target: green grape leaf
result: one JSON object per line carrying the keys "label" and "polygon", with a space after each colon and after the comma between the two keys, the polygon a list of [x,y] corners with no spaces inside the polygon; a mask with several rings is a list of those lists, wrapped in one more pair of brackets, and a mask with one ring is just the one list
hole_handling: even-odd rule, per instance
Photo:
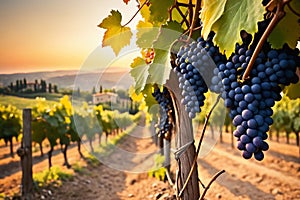
{"label": "green grape leaf", "polygon": [[[276,49],[282,48],[282,46],[286,43],[288,44],[290,48],[294,49],[297,45],[297,41],[299,40],[300,36],[300,25],[298,21],[299,17],[292,12],[289,8],[285,7],[285,10],[286,14],[282,20],[277,24],[268,38],[268,40],[273,48]],[[300,8],[300,1],[294,0],[290,2],[292,8]]]}
{"label": "green grape leaf", "polygon": [[156,84],[160,85],[164,85],[169,77],[170,72],[171,68],[170,63],[170,49],[172,45],[181,35],[183,31],[180,24],[178,22],[174,21],[170,21],[165,25],[162,26],[159,32],[159,34],[156,40],[153,44],[154,52],[155,50],[155,55],[154,59],[149,68],[149,74],[148,83]]}
{"label": "green grape leaf", "polygon": [[169,58],[170,56],[169,50],[167,50],[155,49],[155,57],[149,68],[149,73],[148,82],[154,84],[162,85],[165,84],[165,83],[169,77],[169,76],[171,69]]}
{"label": "green grape leaf", "polygon": [[213,25],[222,15],[223,14],[226,2],[226,0],[217,0],[213,1],[209,0],[203,0],[203,4],[202,9],[200,15],[201,20],[203,23],[202,36],[206,39],[211,31],[211,29]]}
{"label": "green grape leaf", "polygon": [[132,68],[130,72],[131,76],[134,78],[135,82],[135,90],[136,94],[139,94],[145,87],[148,76],[148,73],[149,65],[146,64],[143,58],[139,57],[138,57],[134,59],[133,63],[131,63],[131,66]]}
{"label": "green grape leaf", "polygon": [[224,12],[222,16],[213,24],[212,29],[216,34],[214,38],[214,43],[219,46],[221,52],[225,52],[226,56],[228,57],[234,52],[236,43],[241,43],[242,41],[240,35],[240,31],[244,30],[248,33],[253,35],[258,29],[257,22],[263,20],[265,11],[263,6],[260,0],[242,0],[244,1],[236,0],[227,0]]}
{"label": "green grape leaf", "polygon": [[137,25],[137,31],[136,36],[137,38],[136,43],[139,48],[149,48],[152,46],[153,42],[156,38],[158,34],[159,29],[157,27],[153,27],[153,24],[149,22],[139,21]]}
{"label": "green grape leaf", "polygon": [[115,54],[118,55],[121,49],[125,46],[129,45],[132,34],[131,30],[129,27],[125,27],[121,25],[122,17],[121,13],[119,11],[113,10],[112,10],[110,15],[104,19],[103,20],[98,26],[99,27],[107,30],[104,34],[102,43],[102,47],[109,46],[111,46]]}
{"label": "green grape leaf", "polygon": [[152,91],[153,93],[152,88],[154,87],[150,84],[147,84],[143,90],[142,92],[147,108],[148,106],[148,111],[151,116],[152,114],[152,116],[155,120],[156,118],[155,113],[156,115],[159,111],[159,106],[153,106],[158,104],[154,97],[153,98]]}
{"label": "green grape leaf", "polygon": [[300,80],[298,83],[289,85],[289,86],[285,88],[285,94],[291,99],[295,99],[300,98]]}
{"label": "green grape leaf", "polygon": [[150,0],[150,17],[150,21],[154,23],[165,23],[167,20],[169,16],[168,17],[168,12],[169,8],[173,5],[174,1],[175,0]]}

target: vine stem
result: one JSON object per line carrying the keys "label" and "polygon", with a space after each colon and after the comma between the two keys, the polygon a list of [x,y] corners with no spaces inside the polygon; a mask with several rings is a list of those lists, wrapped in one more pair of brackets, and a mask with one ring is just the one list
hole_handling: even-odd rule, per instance
{"label": "vine stem", "polygon": [[221,172],[220,170],[217,174],[216,173],[210,181],[206,188],[205,188],[203,193],[199,199],[200,200],[204,200],[204,198],[208,190],[212,184],[221,174],[225,173],[225,170],[221,170]]}
{"label": "vine stem", "polygon": [[210,110],[206,117],[203,129],[202,130],[201,137],[198,144],[194,160],[193,161],[192,166],[190,170],[189,174],[181,190],[178,195],[180,197],[183,193],[190,179],[196,165],[198,156],[199,154],[202,143],[206,129],[207,126],[211,115],[213,111],[219,102],[221,96],[220,94],[217,98],[217,99],[213,106]]}
{"label": "vine stem", "polygon": [[256,47],[252,56],[246,69],[244,75],[243,73],[242,81],[244,81],[250,77],[250,73],[253,67],[255,61],[263,45],[270,34],[279,22],[285,15],[284,6],[292,0],[280,0],[282,1],[278,1],[277,5],[276,12],[270,23],[259,41],[258,45]]}
{"label": "vine stem", "polygon": [[198,23],[200,8],[201,10],[201,0],[196,0],[195,11],[193,14],[193,17],[192,22],[190,27],[189,38],[193,37],[192,36],[193,30],[194,32],[194,26],[195,28],[197,21]]}
{"label": "vine stem", "polygon": [[150,0],[146,0],[139,8],[129,21],[122,26],[123,27],[127,26],[128,24],[132,22],[132,21],[140,11],[149,1]]}

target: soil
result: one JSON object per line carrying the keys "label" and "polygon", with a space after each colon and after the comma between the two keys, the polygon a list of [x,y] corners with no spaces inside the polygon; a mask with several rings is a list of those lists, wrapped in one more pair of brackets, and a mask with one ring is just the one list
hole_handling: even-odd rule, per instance
{"label": "soil", "polygon": [[[206,185],[217,172],[224,169],[225,173],[220,176],[210,187],[206,195],[205,199],[246,199],[279,200],[300,199],[300,166],[299,149],[294,143],[287,145],[282,140],[280,144],[274,141],[268,141],[270,148],[265,154],[265,159],[259,162],[253,159],[247,160],[242,158],[239,151],[231,146],[229,133],[223,133],[223,144],[218,140],[217,144],[205,155],[198,159],[199,179]],[[146,136],[149,134],[146,129],[138,128],[132,132],[134,133],[123,138],[117,146],[117,147],[130,153],[123,154],[112,152],[108,158],[111,159],[111,163],[123,163],[120,168],[124,170],[117,170],[115,165],[109,166],[105,165],[106,160],[100,164],[92,164],[86,160],[80,158],[75,144],[68,151],[69,162],[73,166],[77,165],[84,166],[81,171],[77,172],[70,170],[74,175],[71,179],[64,181],[61,186],[57,186],[53,185],[40,189],[34,193],[34,199],[63,199],[67,200],[96,199],[116,200],[120,199],[124,200],[131,199],[175,199],[175,188],[171,186],[168,181],[163,182],[149,176],[147,172],[136,173],[145,168],[154,165],[153,156],[144,157],[140,157],[133,152],[145,153],[154,152],[158,150],[151,138],[137,136]],[[0,192],[9,195],[19,192],[19,188],[21,177],[19,159],[17,155],[12,159],[9,155],[9,148],[4,146],[1,142],[0,151]],[[38,151],[34,153],[34,172],[42,171],[48,168],[47,156],[41,158]],[[53,165],[57,166],[61,166],[63,162],[63,156],[58,148],[54,153],[53,160]],[[171,163],[171,176],[175,180],[176,161]],[[207,136],[206,144],[216,141]],[[61,167],[62,169],[67,171],[66,167]],[[88,150],[83,148],[84,153]],[[200,188],[203,194],[204,189]],[[18,146],[19,145],[15,145],[15,150]]]}

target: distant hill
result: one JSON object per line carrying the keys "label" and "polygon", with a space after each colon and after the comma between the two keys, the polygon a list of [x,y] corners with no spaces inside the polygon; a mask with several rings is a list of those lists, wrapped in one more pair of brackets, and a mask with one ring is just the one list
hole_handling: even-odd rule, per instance
{"label": "distant hill", "polygon": [[128,74],[129,69],[120,68],[116,68],[113,70],[103,72],[99,71],[90,71],[77,73],[79,72],[75,70],[64,70],[58,71],[40,72],[26,73],[4,74],[0,74],[0,85],[8,86],[12,81],[14,84],[16,80],[27,78],[27,82],[34,82],[34,80],[38,80],[42,79],[49,83],[56,84],[60,88],[67,88],[71,89],[79,87],[81,91],[91,91],[94,86],[98,89],[101,84],[103,88],[115,88],[128,89],[131,84],[132,86],[133,80],[129,73]]}
{"label": "distant hill", "polygon": [[27,82],[33,82],[37,79],[38,80],[42,79],[47,80],[50,78],[60,75],[60,76],[69,75],[73,74],[73,75],[77,73],[77,70],[61,70],[57,71],[46,71],[38,72],[22,73],[4,74],[0,74],[0,83],[5,86],[11,85],[10,84],[11,82],[15,83],[17,79],[18,80],[26,78],[27,80]]}

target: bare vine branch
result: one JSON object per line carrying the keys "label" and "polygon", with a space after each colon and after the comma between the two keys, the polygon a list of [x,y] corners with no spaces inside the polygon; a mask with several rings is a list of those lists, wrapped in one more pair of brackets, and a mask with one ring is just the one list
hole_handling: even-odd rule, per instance
{"label": "bare vine branch", "polygon": [[260,51],[268,37],[279,22],[285,15],[284,6],[290,2],[292,0],[280,0],[282,1],[278,1],[277,5],[276,12],[273,17],[270,23],[267,28],[263,34],[256,47],[253,54],[245,71],[245,72],[242,77],[242,82],[246,80],[247,79],[249,79],[251,70],[252,70],[254,63]]}
{"label": "bare vine branch", "polygon": [[132,22],[132,21],[144,6],[148,3],[149,3],[149,0],[148,0],[144,2],[139,8],[129,21],[122,26],[123,27],[127,26],[128,24]]}
{"label": "bare vine branch", "polygon": [[199,14],[201,7],[201,0],[196,0],[196,2],[195,13],[194,11],[192,22],[190,27],[189,38],[191,38],[193,32],[196,25],[199,20]]}
{"label": "bare vine branch", "polygon": [[206,117],[203,129],[202,130],[201,137],[198,144],[194,160],[188,176],[181,190],[178,195],[180,197],[183,193],[190,179],[196,165],[198,156],[199,154],[202,143],[202,142],[204,138],[205,131],[209,121],[211,115],[213,111],[219,102],[221,96],[220,94],[217,98],[217,99],[213,106],[210,110]]}
{"label": "bare vine branch", "polygon": [[175,7],[177,11],[178,11],[180,15],[183,19],[183,23],[184,21],[188,27],[189,25],[189,23],[187,19],[186,20],[186,15],[181,11],[178,4],[176,4]]}
{"label": "bare vine branch", "polygon": [[200,200],[204,200],[204,198],[208,190],[212,184],[219,176],[225,172],[225,170],[221,170],[221,172],[220,170],[217,174],[216,173],[210,181],[206,188],[205,187],[204,191],[199,199]]}

